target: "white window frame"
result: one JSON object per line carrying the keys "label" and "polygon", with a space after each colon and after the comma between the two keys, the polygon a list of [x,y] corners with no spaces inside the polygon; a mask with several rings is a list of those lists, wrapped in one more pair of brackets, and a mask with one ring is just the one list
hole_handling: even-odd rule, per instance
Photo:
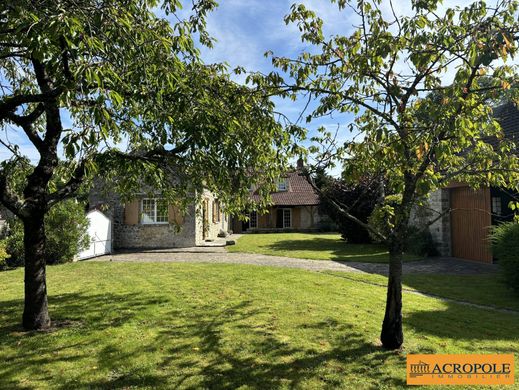
{"label": "white window frame", "polygon": [[[290,208],[283,208],[283,228],[291,228],[292,226],[292,209]],[[288,211],[289,213],[290,222],[289,226],[286,226],[285,223],[285,212]]]}
{"label": "white window frame", "polygon": [[288,191],[288,183],[286,179],[279,179],[277,185],[277,190],[280,192]]}
{"label": "white window frame", "polygon": [[[249,228],[257,228],[258,226],[258,215],[256,211],[253,211],[249,213]],[[253,222],[254,220],[254,224],[253,226]],[[254,219],[253,217],[254,214]]]}
{"label": "white window frame", "polygon": [[[163,201],[165,200],[162,198],[143,198],[140,202],[141,224],[146,225],[164,225],[169,223],[168,219],[169,215],[168,209],[166,209],[166,221],[157,221],[157,206],[158,202]],[[153,221],[148,222],[143,220],[142,216],[144,213],[144,205],[145,201],[153,201]]]}

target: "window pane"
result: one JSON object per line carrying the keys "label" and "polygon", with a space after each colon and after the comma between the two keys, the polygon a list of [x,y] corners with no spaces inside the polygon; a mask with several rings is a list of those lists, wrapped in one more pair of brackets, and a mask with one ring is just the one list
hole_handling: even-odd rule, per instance
{"label": "window pane", "polygon": [[291,227],[291,210],[289,209],[284,209],[283,214],[283,227],[286,228]]}
{"label": "window pane", "polygon": [[502,210],[501,209],[501,198],[499,197],[492,197],[492,213],[496,215],[501,215]]}
{"label": "window pane", "polygon": [[156,220],[154,220],[158,223],[161,223],[168,222],[168,206],[166,201],[162,199],[158,199],[160,200],[156,200]]}
{"label": "window pane", "polygon": [[141,219],[142,223],[153,223],[154,221],[155,214],[154,209],[155,208],[153,199],[143,199],[142,202],[142,214]]}
{"label": "window pane", "polygon": [[256,228],[257,226],[257,212],[254,211],[250,213],[250,227],[252,228]]}

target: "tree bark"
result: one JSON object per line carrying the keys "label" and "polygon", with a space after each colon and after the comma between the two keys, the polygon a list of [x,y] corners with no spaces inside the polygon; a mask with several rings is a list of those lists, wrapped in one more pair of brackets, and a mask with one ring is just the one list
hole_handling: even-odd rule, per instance
{"label": "tree bark", "polygon": [[390,245],[390,251],[389,272],[386,305],[385,314],[382,327],[381,338],[382,345],[387,349],[396,349],[400,348],[404,341],[402,325],[402,274],[403,252],[403,237],[394,237],[395,242]]}
{"label": "tree bark", "polygon": [[24,239],[25,261],[25,302],[22,323],[25,330],[40,330],[50,327],[51,321],[48,312],[48,307],[46,283],[45,240],[44,211],[34,213],[30,217],[24,219]]}

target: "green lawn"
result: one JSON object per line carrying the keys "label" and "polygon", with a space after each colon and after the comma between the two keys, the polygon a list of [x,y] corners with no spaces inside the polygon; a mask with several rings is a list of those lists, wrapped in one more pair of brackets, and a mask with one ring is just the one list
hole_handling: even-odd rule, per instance
{"label": "green lawn", "polygon": [[[252,253],[318,260],[328,260],[362,262],[375,262],[382,263],[388,261],[388,251],[382,245],[368,244],[349,244],[342,240],[340,234],[334,233],[274,233],[272,234],[245,234],[237,240],[236,245],[227,247],[230,252],[241,252]],[[419,257],[411,255],[406,255],[404,260],[415,260]]]}
{"label": "green lawn", "polygon": [[385,299],[385,288],[327,274],[300,270],[240,265],[87,262],[49,267],[48,274],[51,312],[54,320],[67,325],[48,333],[23,333],[19,329],[23,291],[23,271],[0,272],[0,388],[53,389],[120,388],[233,388],[250,389],[303,388],[391,389],[405,387],[405,354],[410,353],[516,353],[519,349],[518,315],[482,310],[410,294],[404,296],[405,349],[400,352],[387,352],[378,346],[378,337]]}
{"label": "green lawn", "polygon": [[[463,275],[421,274],[408,274],[403,276],[404,288],[450,299],[498,308],[519,311],[519,297],[509,288],[504,283],[499,274]],[[384,288],[387,284],[387,277],[374,274],[358,274],[339,272],[324,272],[333,276],[350,279],[376,284]]]}

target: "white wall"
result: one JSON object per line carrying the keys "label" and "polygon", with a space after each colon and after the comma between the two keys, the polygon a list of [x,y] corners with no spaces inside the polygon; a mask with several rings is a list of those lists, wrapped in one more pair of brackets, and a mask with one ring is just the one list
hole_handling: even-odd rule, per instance
{"label": "white wall", "polygon": [[101,212],[97,210],[88,212],[87,217],[89,221],[88,235],[90,239],[90,246],[78,254],[79,259],[85,259],[111,253],[112,249],[112,227],[111,220]]}

